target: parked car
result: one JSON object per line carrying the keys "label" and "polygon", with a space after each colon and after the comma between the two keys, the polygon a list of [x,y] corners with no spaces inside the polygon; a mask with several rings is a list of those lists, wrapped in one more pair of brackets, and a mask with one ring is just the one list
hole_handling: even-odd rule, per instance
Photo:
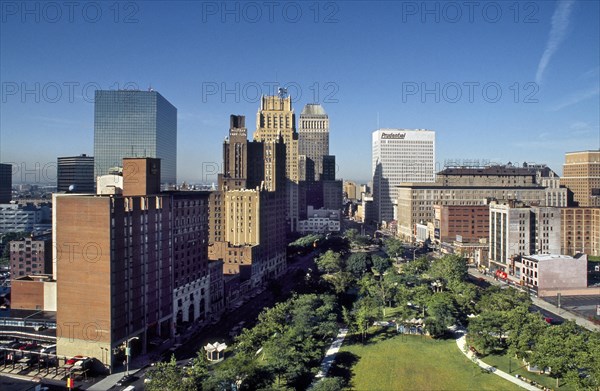
{"label": "parked car", "polygon": [[65,365],[74,365],[76,362],[86,358],[88,358],[81,355],[77,355],[72,358],[66,361]]}
{"label": "parked car", "polygon": [[118,386],[123,386],[137,380],[137,378],[132,375],[125,375],[115,384]]}

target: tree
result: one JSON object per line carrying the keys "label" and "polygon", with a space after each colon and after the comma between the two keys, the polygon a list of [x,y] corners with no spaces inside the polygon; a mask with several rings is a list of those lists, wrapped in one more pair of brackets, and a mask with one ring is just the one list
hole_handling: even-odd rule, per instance
{"label": "tree", "polygon": [[420,257],[413,261],[409,262],[403,266],[402,271],[405,274],[410,277],[419,278],[425,273],[429,270],[431,264],[428,258],[424,256],[425,257]]}
{"label": "tree", "polygon": [[298,239],[288,245],[288,249],[293,252],[307,252],[310,250],[314,249],[314,245],[317,244],[324,239],[323,235],[317,234],[309,234]]}
{"label": "tree", "polygon": [[380,309],[375,299],[371,297],[367,296],[362,298],[355,302],[354,309],[354,317],[356,329],[361,333],[363,343],[365,340],[369,326],[375,320],[379,318],[381,314]]}
{"label": "tree", "polygon": [[358,235],[358,230],[353,228],[346,230],[344,234],[345,237],[352,242],[353,242]]}
{"label": "tree", "polygon": [[404,247],[402,242],[398,239],[394,237],[390,237],[384,240],[384,250],[387,255],[391,258],[397,259],[403,252]]}
{"label": "tree", "polygon": [[[403,319],[409,319],[413,318],[417,315],[417,311],[415,307],[413,303],[413,290],[403,285],[399,284],[395,291],[395,295],[394,298],[398,305],[398,315]],[[408,303],[413,304],[413,305],[409,306]]]}
{"label": "tree", "polygon": [[202,382],[208,377],[208,363],[203,351],[199,350],[196,357],[192,359],[191,367],[185,371],[190,381],[197,389],[201,389]]}
{"label": "tree", "polygon": [[491,286],[486,288],[481,298],[476,306],[478,310],[482,312],[489,311],[509,311],[517,307],[529,308],[531,304],[531,299],[528,294],[518,291],[515,289],[502,289],[496,286]]}
{"label": "tree", "polygon": [[384,258],[380,256],[376,255],[372,257],[373,269],[374,271],[380,275],[383,275],[391,266],[391,262],[389,258]]}
{"label": "tree", "polygon": [[340,271],[342,267],[341,255],[338,253],[331,250],[328,250],[316,260],[316,264],[319,270],[326,273],[334,273]]}
{"label": "tree", "polygon": [[587,356],[585,359],[586,364],[585,369],[585,373],[589,376],[578,376],[574,384],[580,388],[583,388],[600,390],[600,349],[597,348],[600,346],[600,332],[594,332],[592,333],[587,333]]}
{"label": "tree", "polygon": [[306,365],[306,356],[287,335],[278,335],[269,340],[265,347],[265,354],[267,358],[267,367],[275,376],[277,380],[277,385],[281,386],[283,380],[284,384],[290,386],[307,371]]}
{"label": "tree", "polygon": [[507,324],[505,312],[499,311],[486,311],[475,317],[470,319],[468,327],[468,338],[477,350],[485,354],[489,353],[495,350],[502,350],[506,348],[505,337],[506,326]]}
{"label": "tree", "polygon": [[425,321],[425,325],[430,334],[434,337],[445,335],[447,328],[455,324],[456,320],[456,312],[457,312],[455,304],[451,294],[444,292],[439,292],[432,295],[429,300],[426,308],[428,316]]}
{"label": "tree", "polygon": [[323,276],[323,279],[328,282],[333,286],[335,293],[340,294],[346,292],[351,285],[354,281],[354,279],[351,273],[343,271],[341,271],[331,274],[327,274]]}
{"label": "tree", "polygon": [[441,259],[437,260],[432,263],[428,273],[432,278],[444,281],[446,285],[459,283],[466,280],[468,273],[468,268],[466,259],[456,255],[444,255]]}
{"label": "tree", "polygon": [[272,380],[270,373],[264,371],[258,364],[255,355],[239,352],[228,358],[218,365],[213,372],[202,384],[202,389],[211,391],[236,390],[251,390],[261,388],[268,385]]}
{"label": "tree", "polygon": [[196,384],[188,378],[185,378],[181,368],[177,366],[174,354],[169,362],[159,362],[156,366],[149,370],[147,376],[150,380],[145,386],[147,391],[188,391],[197,390]]}
{"label": "tree", "polygon": [[345,388],[346,384],[343,378],[339,377],[327,377],[318,381],[311,389],[314,391],[341,391]]}
{"label": "tree", "polygon": [[395,290],[400,283],[400,278],[394,269],[389,269],[387,273],[380,275],[378,279],[376,279],[370,274],[364,276],[361,282],[361,286],[364,292],[377,299],[383,309],[383,316],[385,316],[385,311],[386,303],[395,295]]}
{"label": "tree", "polygon": [[363,252],[351,254],[346,261],[346,270],[350,273],[357,278],[361,278],[369,269],[372,265],[371,260],[368,254]]}
{"label": "tree", "polygon": [[462,319],[466,319],[467,315],[474,313],[478,297],[478,288],[474,285],[470,283],[464,282],[450,284],[450,288],[459,313],[462,317]]}
{"label": "tree", "polygon": [[535,343],[538,336],[544,333],[545,329],[548,325],[541,317],[538,313],[532,313],[526,308],[522,307],[518,307],[514,309],[506,312],[507,332],[509,336],[508,341],[508,347],[510,354],[522,358],[529,359],[531,353],[534,349]]}
{"label": "tree", "polygon": [[566,376],[570,378],[579,377],[579,368],[585,368],[587,364],[585,351],[587,351],[585,332],[579,329],[575,322],[569,320],[558,326],[546,327],[543,333],[539,334],[535,344],[535,349],[532,354],[531,361],[540,368],[551,368],[550,376],[556,378],[557,389],[558,388],[560,379]]}

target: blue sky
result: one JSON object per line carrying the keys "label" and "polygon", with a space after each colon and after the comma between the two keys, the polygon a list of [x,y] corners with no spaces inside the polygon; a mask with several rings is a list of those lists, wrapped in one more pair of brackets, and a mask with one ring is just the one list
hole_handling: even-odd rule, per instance
{"label": "blue sky", "polygon": [[367,181],[371,170],[371,132],[379,127],[435,129],[438,165],[454,158],[546,163],[560,174],[566,151],[600,148],[600,10],[598,1],[478,2],[470,9],[467,2],[310,2],[200,2],[78,2],[75,7],[63,2],[2,2],[0,31],[0,76],[2,87],[0,114],[0,161],[17,163],[14,180],[52,179],[56,157],[93,152],[93,90],[152,86],[178,108],[178,179],[190,181],[215,180],[206,167],[221,163],[221,144],[228,131],[229,114],[245,114],[250,134],[254,131],[258,106],[257,93],[270,93],[275,83],[288,86],[298,115],[305,103],[322,102],[331,119],[330,153],[336,154],[340,178]]}

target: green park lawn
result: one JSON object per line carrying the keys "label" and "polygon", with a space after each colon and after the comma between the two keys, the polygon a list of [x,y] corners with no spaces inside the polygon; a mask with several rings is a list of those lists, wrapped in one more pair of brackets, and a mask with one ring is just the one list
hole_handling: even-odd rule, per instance
{"label": "green park lawn", "polygon": [[384,333],[373,337],[364,345],[359,341],[351,342],[347,339],[342,347],[330,376],[344,376],[350,380],[350,389],[362,391],[415,390],[516,390],[521,388],[493,374],[486,373],[464,356],[453,339],[443,340],[435,340],[428,337]]}
{"label": "green park lawn", "polygon": [[[530,380],[532,380],[544,386],[552,389],[556,389],[556,379],[551,377],[550,376],[527,371],[526,367],[521,360],[516,359],[514,357],[510,359],[510,368],[509,365],[509,355],[507,354],[501,355],[491,354],[480,358],[482,361],[488,364],[513,375],[518,374]],[[560,390],[570,391],[575,389],[572,386],[561,381],[560,384]]]}

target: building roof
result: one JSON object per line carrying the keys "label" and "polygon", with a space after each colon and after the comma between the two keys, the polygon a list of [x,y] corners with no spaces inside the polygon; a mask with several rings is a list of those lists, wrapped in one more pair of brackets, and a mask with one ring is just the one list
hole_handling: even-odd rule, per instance
{"label": "building roof", "polygon": [[327,115],[327,114],[324,109],[320,104],[314,103],[310,103],[305,105],[301,113],[301,115]]}
{"label": "building roof", "polygon": [[578,257],[573,257],[568,255],[552,254],[537,254],[533,255],[523,256],[524,259],[530,260],[538,262],[544,262],[552,260],[557,260],[557,259],[570,261],[580,258]]}
{"label": "building roof", "polygon": [[525,176],[533,176],[537,171],[527,167],[503,166],[491,166],[480,168],[461,167],[457,168],[446,168],[438,173],[438,175],[444,175],[448,176],[453,175],[477,175],[500,176],[512,175]]}

